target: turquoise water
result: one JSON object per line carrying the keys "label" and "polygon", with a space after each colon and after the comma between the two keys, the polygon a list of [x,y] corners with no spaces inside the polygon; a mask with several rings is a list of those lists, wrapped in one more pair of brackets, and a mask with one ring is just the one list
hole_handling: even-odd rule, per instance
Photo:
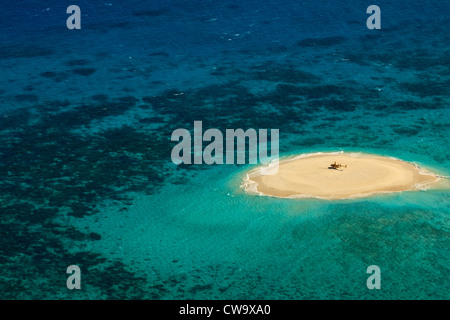
{"label": "turquoise water", "polygon": [[[136,199],[125,215],[115,208],[106,209],[100,217],[91,217],[78,226],[102,234],[102,239],[89,246],[89,250],[105,253],[108,259],[119,259],[148,277],[147,293],[162,298],[191,299],[416,299],[446,298],[448,285],[448,225],[444,208],[449,203],[445,201],[446,192],[439,191],[415,192],[376,197],[369,199],[328,202],[315,200],[293,201],[261,197],[249,197],[239,189],[241,174],[236,175],[234,170],[221,167],[200,174],[187,185],[166,186],[157,194]],[[374,292],[366,288],[366,268],[373,264],[380,266],[382,273],[382,290]]]}
{"label": "turquoise water", "polygon": [[[171,133],[178,128],[193,129],[194,120],[202,121],[204,128],[280,129],[280,155],[330,151],[365,152],[391,156],[416,163],[443,176],[450,176],[449,136],[450,66],[448,54],[449,1],[379,3],[383,13],[382,30],[366,30],[366,4],[348,0],[338,7],[331,0],[319,5],[306,1],[256,2],[160,1],[145,5],[133,0],[125,6],[117,1],[78,4],[84,13],[81,31],[65,29],[65,5],[22,1],[0,9],[5,18],[0,21],[6,31],[0,43],[0,111],[0,206],[1,214],[0,227],[0,297],[4,299],[449,299],[450,202],[447,189],[407,192],[355,200],[334,201],[280,199],[247,195],[239,185],[252,165],[174,165],[171,161]],[[79,265],[82,273],[82,289],[69,291],[66,286],[68,265]],[[368,290],[366,268],[377,264],[381,270],[381,290]]]}

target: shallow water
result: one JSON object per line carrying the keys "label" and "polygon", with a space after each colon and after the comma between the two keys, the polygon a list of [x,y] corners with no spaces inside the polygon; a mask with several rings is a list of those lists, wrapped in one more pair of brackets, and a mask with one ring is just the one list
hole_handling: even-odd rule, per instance
{"label": "shallow water", "polygon": [[[191,1],[154,1],[146,5],[136,1],[77,2],[82,11],[82,30],[66,30],[65,5],[51,1],[44,5],[26,0],[2,6],[0,53],[0,138],[1,194],[0,297],[6,299],[449,299],[450,204],[447,190],[431,190],[338,201],[280,199],[246,195],[240,186],[251,165],[174,165],[169,157],[174,144],[169,137],[176,128],[193,129],[194,120],[202,120],[204,128],[280,129],[281,156],[324,151],[368,152],[415,162],[444,176],[449,176],[449,125],[450,61],[448,57],[450,1],[429,1],[425,4],[381,1],[382,30],[366,29],[366,4],[352,0],[338,6],[331,0],[320,4],[305,1],[217,2]],[[67,290],[65,269],[74,263],[82,269],[82,290]],[[368,265],[379,265],[382,273],[382,290],[367,290]]]}

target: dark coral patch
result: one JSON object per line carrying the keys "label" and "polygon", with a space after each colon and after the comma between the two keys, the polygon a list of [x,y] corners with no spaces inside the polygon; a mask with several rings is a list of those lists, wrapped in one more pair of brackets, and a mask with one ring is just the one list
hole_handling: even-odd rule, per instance
{"label": "dark coral patch", "polygon": [[404,136],[414,136],[418,134],[419,134],[422,129],[422,127],[420,126],[413,126],[409,127],[401,126],[392,126],[393,131],[398,134]]}
{"label": "dark coral patch", "polygon": [[421,82],[414,83],[401,83],[400,86],[403,89],[409,92],[421,97],[438,96],[445,96],[450,95],[450,87],[444,83],[438,82],[433,82],[429,81],[425,83]]}
{"label": "dark coral patch", "polygon": [[94,68],[78,68],[71,71],[75,74],[76,74],[84,76],[89,76],[96,72],[96,69]]}
{"label": "dark coral patch", "polygon": [[99,101],[103,102],[107,101],[109,97],[107,95],[103,94],[97,94],[90,97],[95,101]]}
{"label": "dark coral patch", "polygon": [[18,102],[37,102],[38,100],[38,96],[34,94],[30,94],[26,93],[28,94],[19,94],[14,96],[14,100]]}
{"label": "dark coral patch", "polygon": [[40,74],[42,77],[49,78],[54,78],[58,76],[58,73],[49,71],[45,72],[44,72]]}
{"label": "dark coral patch", "polygon": [[69,76],[70,75],[66,72],[61,72],[47,71],[39,74],[42,76],[42,77],[52,79],[57,82],[60,82],[68,78]]}
{"label": "dark coral patch", "polygon": [[168,57],[170,56],[168,52],[162,51],[157,51],[149,53],[149,56],[156,57],[154,56],[158,57],[156,56],[164,57]]}
{"label": "dark coral patch", "polygon": [[0,47],[0,57],[4,59],[13,58],[32,58],[52,55],[54,51],[48,48],[34,45],[10,44],[2,44]]}
{"label": "dark coral patch", "polygon": [[306,38],[301,40],[297,42],[297,45],[303,47],[325,47],[334,46],[342,44],[346,41],[347,41],[347,38],[340,36],[333,36],[335,37],[315,38]]}
{"label": "dark coral patch", "polygon": [[165,10],[141,10],[133,13],[134,16],[139,17],[157,17],[165,14],[168,12]]}
{"label": "dark coral patch", "polygon": [[64,65],[71,67],[80,66],[84,66],[89,64],[90,62],[89,60],[85,59],[74,59],[72,60],[71,60],[64,62]]}

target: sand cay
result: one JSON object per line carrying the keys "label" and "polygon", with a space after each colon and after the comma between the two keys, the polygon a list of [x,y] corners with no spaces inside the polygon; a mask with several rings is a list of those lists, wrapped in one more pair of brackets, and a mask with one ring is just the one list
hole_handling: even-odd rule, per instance
{"label": "sand cay", "polygon": [[[307,154],[279,160],[278,173],[270,175],[263,175],[262,171],[268,168],[258,167],[248,173],[243,185],[244,189],[249,193],[285,198],[312,198],[335,199],[357,198],[370,196],[375,194],[428,189],[442,178],[437,175],[423,169],[412,163],[392,158],[360,153],[323,153]],[[332,168],[331,163],[342,164],[342,167]]]}

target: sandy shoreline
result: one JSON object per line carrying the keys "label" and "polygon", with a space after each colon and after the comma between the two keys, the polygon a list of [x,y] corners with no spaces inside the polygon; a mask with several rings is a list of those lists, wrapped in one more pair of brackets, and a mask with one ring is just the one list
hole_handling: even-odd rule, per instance
{"label": "sandy shoreline", "polygon": [[[261,171],[265,167],[259,167],[249,172],[243,184],[245,191],[249,193],[284,198],[312,198],[335,199],[358,198],[376,194],[427,189],[440,180],[439,176],[421,169],[415,164],[392,158],[360,153],[316,153],[314,154],[307,154],[280,160],[277,173],[273,175],[262,175]],[[335,169],[329,167],[333,162],[348,166]]]}

